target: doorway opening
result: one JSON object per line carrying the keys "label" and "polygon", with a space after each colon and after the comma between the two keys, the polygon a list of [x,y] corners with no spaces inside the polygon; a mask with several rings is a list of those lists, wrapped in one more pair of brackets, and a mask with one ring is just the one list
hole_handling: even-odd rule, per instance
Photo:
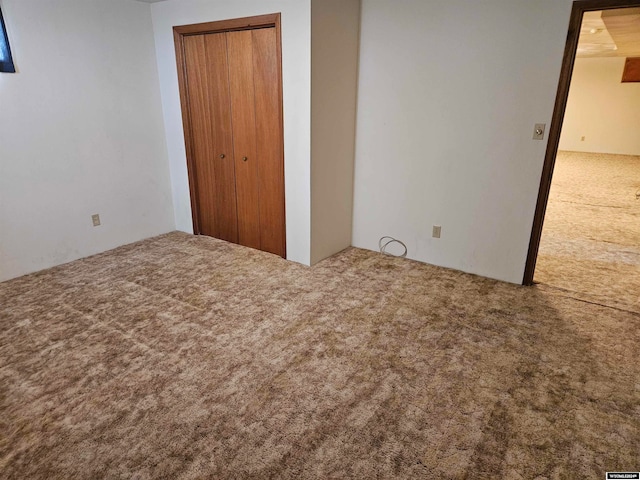
{"label": "doorway opening", "polygon": [[[620,297],[637,304],[637,289],[631,285],[640,270],[640,221],[640,199],[636,199],[640,182],[640,154],[637,136],[632,132],[638,129],[637,106],[630,105],[640,89],[640,83],[621,83],[628,58],[640,57],[640,1],[587,0],[574,2],[540,187],[523,284],[528,285],[539,282],[579,294],[583,291],[593,301],[598,303],[598,296]],[[611,289],[610,278],[620,278],[619,284]],[[604,91],[606,81],[609,86],[609,92]]]}

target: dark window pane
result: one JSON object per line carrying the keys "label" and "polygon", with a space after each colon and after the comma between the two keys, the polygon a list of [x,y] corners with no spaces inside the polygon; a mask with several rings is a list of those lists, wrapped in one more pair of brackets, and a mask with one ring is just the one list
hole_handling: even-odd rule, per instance
{"label": "dark window pane", "polygon": [[11,51],[9,46],[8,39],[2,14],[2,12],[0,9],[0,72],[8,72],[12,73],[16,71],[15,70],[12,58]]}

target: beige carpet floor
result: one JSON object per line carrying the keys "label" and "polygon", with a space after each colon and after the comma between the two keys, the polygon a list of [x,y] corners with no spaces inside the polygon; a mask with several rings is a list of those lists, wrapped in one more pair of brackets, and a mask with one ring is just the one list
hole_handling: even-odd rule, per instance
{"label": "beige carpet floor", "polygon": [[209,238],[172,233],[0,284],[0,479],[200,478],[223,479],[602,479],[607,471],[640,469],[640,315],[588,303],[536,287],[520,287],[352,247],[310,269],[261,252]]}
{"label": "beige carpet floor", "polygon": [[572,152],[558,152],[534,280],[541,283],[544,288],[552,288],[567,295],[590,301],[640,313],[640,156],[609,155]]}

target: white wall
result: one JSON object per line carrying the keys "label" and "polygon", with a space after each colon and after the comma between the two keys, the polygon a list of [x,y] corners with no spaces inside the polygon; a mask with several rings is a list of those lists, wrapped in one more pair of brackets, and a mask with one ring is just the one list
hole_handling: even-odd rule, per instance
{"label": "white wall", "polygon": [[152,5],[152,11],[165,126],[167,137],[176,225],[179,230],[193,232],[184,140],[172,26],[206,22],[281,12],[282,42],[285,177],[287,258],[305,264],[310,264],[310,37],[310,0],[166,0]]}
{"label": "white wall", "polygon": [[315,263],[350,246],[352,237],[353,183],[355,147],[355,136],[360,8],[360,0],[312,0],[311,11],[311,197],[311,262]]}
{"label": "white wall", "polygon": [[[432,0],[363,0],[362,10],[353,234],[353,245],[376,250],[381,236],[391,235],[407,243],[410,258],[520,284],[522,279],[546,145],[546,141],[532,141],[534,123],[550,123],[568,26],[572,0]],[[432,225],[442,225],[442,239],[431,239]]]}
{"label": "white wall", "polygon": [[[0,74],[0,281],[106,250],[124,244],[172,230],[174,224],[149,5],[128,0],[1,0],[18,74]],[[102,226],[93,228],[90,216],[95,213],[101,214]]]}
{"label": "white wall", "polygon": [[[560,142],[560,149],[585,152],[640,155],[640,83],[620,83],[626,58],[609,57],[611,58],[580,58],[576,59]],[[584,135],[585,141],[580,140]]]}

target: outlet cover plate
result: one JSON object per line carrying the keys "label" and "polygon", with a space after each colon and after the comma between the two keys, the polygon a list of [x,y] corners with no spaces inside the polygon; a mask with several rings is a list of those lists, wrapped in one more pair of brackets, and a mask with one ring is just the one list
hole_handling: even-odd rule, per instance
{"label": "outlet cover plate", "polygon": [[101,224],[99,214],[94,214],[90,217],[92,218],[92,222],[94,227],[102,225]]}
{"label": "outlet cover plate", "polygon": [[432,231],[432,237],[435,238],[440,238],[441,236],[441,226],[438,226],[434,225]]}

